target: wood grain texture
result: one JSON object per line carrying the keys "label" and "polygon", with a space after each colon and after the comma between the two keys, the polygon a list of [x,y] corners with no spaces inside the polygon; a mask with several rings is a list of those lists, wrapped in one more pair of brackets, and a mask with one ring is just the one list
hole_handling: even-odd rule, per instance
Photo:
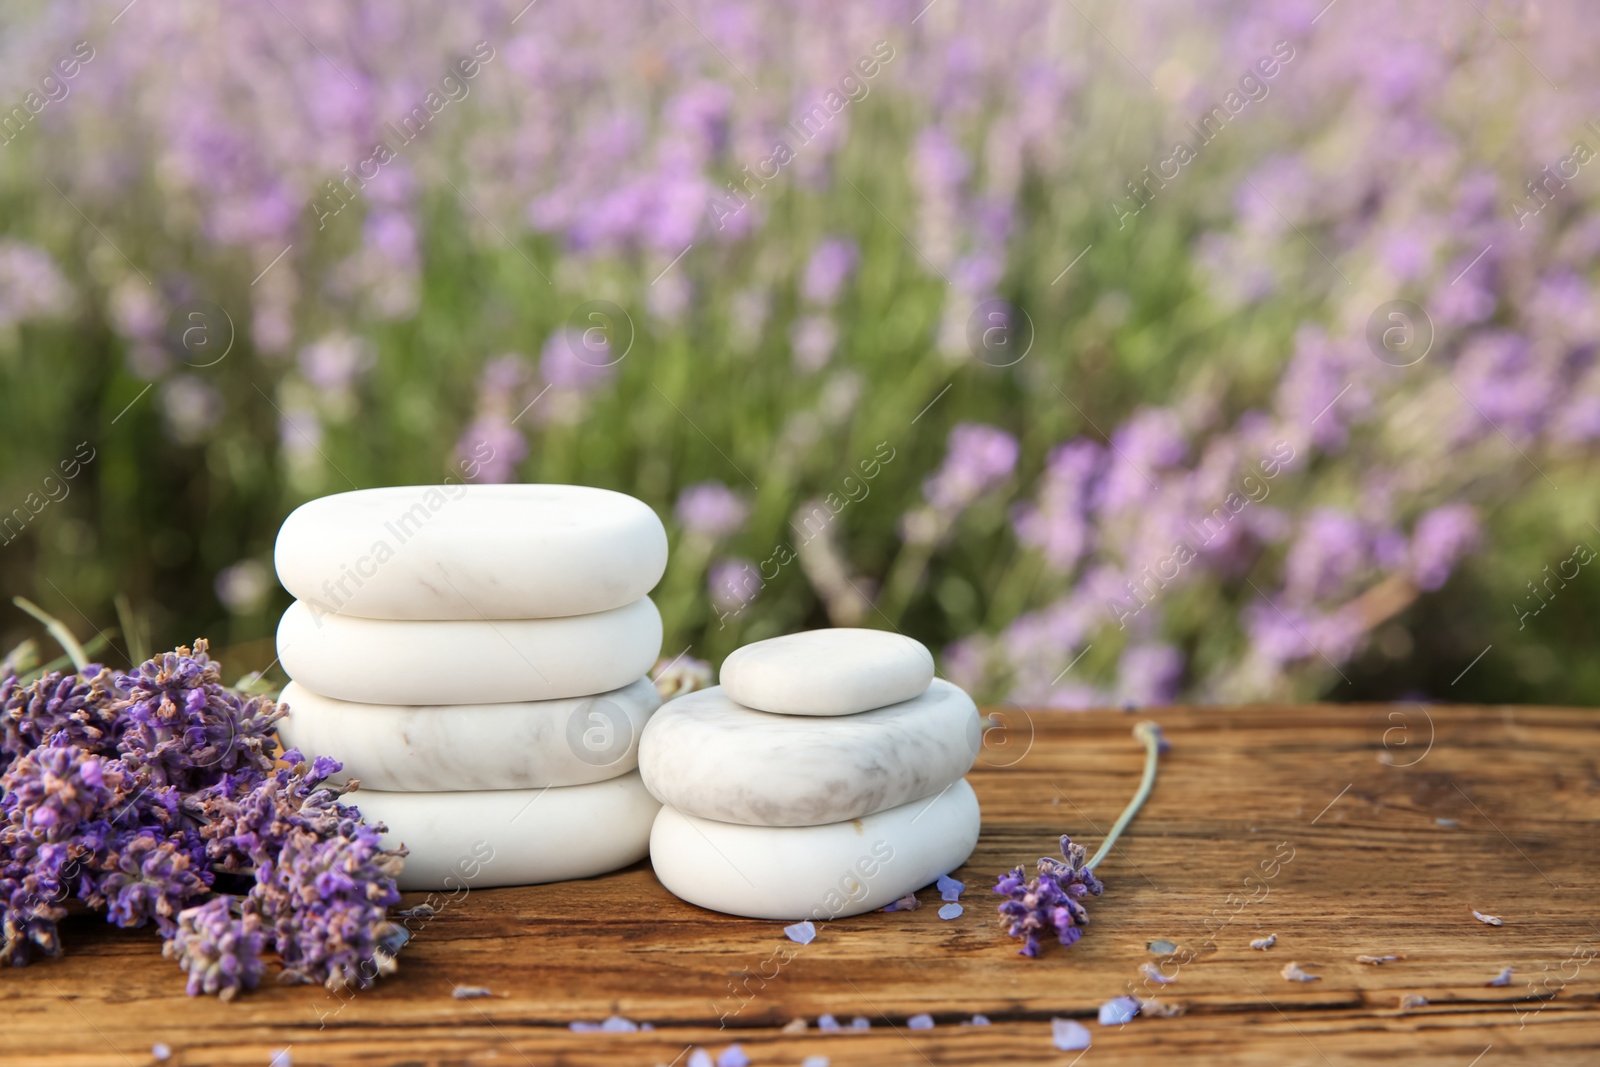
{"label": "wood grain texture", "polygon": [[[1142,755],[1125,714],[999,711],[1006,723],[969,777],[983,804],[983,838],[964,869],[966,914],[943,922],[930,889],[920,910],[833,920],[805,947],[786,941],[778,923],[721,917],[675,900],[656,884],[647,865],[588,882],[470,892],[415,928],[397,976],[343,999],[317,988],[268,986],[231,1004],[184,996],[182,978],[150,931],[117,931],[86,915],[63,924],[68,956],[0,975],[0,1063],[149,1065],[154,1042],[171,1045],[175,1064],[261,1064],[287,1046],[295,1064],[685,1064],[695,1044],[716,1054],[736,1039],[755,1065],[796,1063],[818,1054],[847,1065],[1073,1063],[1078,1055],[1051,1049],[1050,1017],[1077,1017],[1094,1033],[1084,1065],[1143,1064],[1172,1054],[1188,1064],[1594,1064],[1600,1041],[1600,897],[1595,850],[1600,813],[1600,740],[1592,710],[1386,707],[1165,709],[1155,714],[1173,742],[1152,800],[1100,870],[1108,886],[1082,942],[1027,961],[999,929],[989,888],[1000,871],[1051,852],[1062,831],[1095,848],[1136,784]],[[1185,1014],[1111,1028],[1093,1021],[1101,1002],[1130,991]],[[654,1025],[650,1033],[572,1033],[567,1024],[617,1014]],[[820,1014],[871,1020],[867,1033],[818,1034]],[[1300,985],[1279,976],[1290,960],[1322,979]],[[454,1000],[453,984],[487,986],[491,999]],[[1146,949],[1152,939],[1172,940],[1180,952],[1165,960]],[[1150,962],[1177,980],[1160,988],[1140,974]],[[908,1030],[908,1017],[931,1013],[934,1030]],[[1507,965],[1515,970],[1508,987],[1485,985]],[[1471,909],[1503,917],[1501,928],[1477,922]],[[1276,933],[1271,950],[1251,950],[1249,940]],[[987,1028],[961,1024],[977,1012],[994,1020]],[[1405,957],[1367,966],[1356,955]],[[809,1022],[805,1033],[782,1032],[796,1018]],[[1401,1010],[1408,994],[1428,1003]]]}

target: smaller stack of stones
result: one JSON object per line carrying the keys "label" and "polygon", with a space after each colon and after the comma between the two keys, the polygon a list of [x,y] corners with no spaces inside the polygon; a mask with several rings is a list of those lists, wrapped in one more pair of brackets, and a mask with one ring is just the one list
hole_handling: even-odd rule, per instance
{"label": "smaller stack of stones", "polygon": [[966,692],[934,676],[934,660],[924,645],[902,635],[874,630],[838,628],[799,633],[747,645],[726,658],[718,685],[670,701],[648,722],[640,743],[640,770],[646,787],[663,805],[651,833],[650,854],[658,879],[685,901],[716,911],[767,919],[827,919],[872,911],[927,885],[964,863],[978,840],[980,815],[976,796],[963,778],[978,754],[982,734],[977,708]]}
{"label": "smaller stack of stones", "polygon": [[311,500],[290,515],[279,532],[274,559],[282,584],[296,597],[276,633],[280,662],[292,680],[280,697],[289,710],[279,729],[284,745],[343,763],[340,779],[358,779],[362,787],[352,800],[368,819],[387,824],[386,846],[408,848],[400,888],[453,891],[586,877],[632,864],[647,855],[649,831],[658,808],[637,773],[638,738],[661,701],[647,674],[661,651],[661,619],[648,594],[665,570],[668,543],[661,521],[645,503],[613,491],[569,485],[454,485],[369,489]]}

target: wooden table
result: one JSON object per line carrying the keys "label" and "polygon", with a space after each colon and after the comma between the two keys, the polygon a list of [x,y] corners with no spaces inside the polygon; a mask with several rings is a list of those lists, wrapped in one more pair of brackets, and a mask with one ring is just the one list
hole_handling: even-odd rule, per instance
{"label": "wooden table", "polygon": [[[1093,849],[1133,790],[1143,756],[1122,713],[1002,713],[1007,723],[970,777],[984,808],[982,841],[958,876],[967,882],[964,916],[943,922],[930,889],[920,910],[834,920],[805,948],[785,940],[777,923],[727,918],[678,902],[655,883],[647,865],[584,883],[473,891],[420,927],[394,978],[343,1000],[318,988],[269,986],[229,1004],[184,996],[182,978],[150,931],[117,931],[88,916],[64,924],[68,956],[0,976],[0,1063],[148,1065],[156,1041],[172,1046],[174,1064],[267,1064],[274,1050],[289,1048],[293,1064],[688,1064],[692,1045],[717,1055],[736,1039],[754,1065],[797,1064],[814,1055],[844,1065],[1074,1063],[1081,1055],[1052,1049],[1050,1018],[1075,1017],[1094,1033],[1082,1064],[1326,1064],[1385,1062],[1479,1067],[1600,1062],[1600,898],[1595,851],[1600,813],[1597,713],[1578,709],[1343,707],[1167,710],[1155,714],[1173,742],[1153,798],[1100,870],[1108,885],[1082,942],[1025,960],[999,928],[989,888],[998,872],[1052,852],[1058,834],[1069,831]],[[1123,1028],[1097,1025],[1098,1005],[1131,990],[1182,1016],[1138,1018]],[[654,1026],[648,1033],[573,1033],[568,1024],[616,1014]],[[1146,944],[1160,938],[1180,949],[1162,968],[1178,981],[1148,990],[1140,965],[1163,962]],[[865,1033],[819,1034],[821,1014],[870,1020]],[[453,984],[489,987],[492,999],[454,1000]],[[1290,960],[1322,980],[1300,984],[1279,976]],[[930,1013],[934,1029],[910,1030],[908,1018]],[[1276,947],[1252,951],[1249,940],[1276,933]],[[1515,969],[1509,986],[1486,986],[1505,966]],[[1356,962],[1357,955],[1404,957],[1378,966]],[[1499,928],[1475,920],[1472,909],[1504,918]],[[963,1025],[976,1012],[992,1024]],[[1408,994],[1428,1003],[1401,1009]]]}

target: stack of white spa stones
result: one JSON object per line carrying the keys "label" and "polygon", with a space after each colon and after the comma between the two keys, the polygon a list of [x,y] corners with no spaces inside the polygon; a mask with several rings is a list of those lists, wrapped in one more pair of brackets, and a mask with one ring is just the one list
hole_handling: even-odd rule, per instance
{"label": "stack of white spa stones", "polygon": [[660,700],[647,674],[661,651],[662,621],[648,594],[662,576],[667,560],[666,530],[648,505],[619,493],[576,485],[459,485],[367,489],[313,500],[289,515],[278,536],[274,558],[281,583],[296,597],[276,633],[280,663],[292,680],[279,698],[290,710],[280,729],[284,745],[343,762],[341,778],[361,780],[355,802],[366,817],[388,824],[387,846],[409,849],[399,887],[431,890],[535,883],[596,875],[643,859],[658,806],[637,772],[638,738]]}
{"label": "stack of white spa stones", "polygon": [[981,738],[978,710],[966,692],[934,676],[934,660],[922,644],[893,632],[841,628],[798,633],[745,646],[726,658],[718,686],[670,700],[646,725],[639,749],[644,784],[663,805],[651,832],[650,855],[659,881],[678,897],[708,909],[756,918],[820,920],[869,912],[933,882],[965,862],[978,840],[980,815],[976,796],[963,777],[975,761]]}

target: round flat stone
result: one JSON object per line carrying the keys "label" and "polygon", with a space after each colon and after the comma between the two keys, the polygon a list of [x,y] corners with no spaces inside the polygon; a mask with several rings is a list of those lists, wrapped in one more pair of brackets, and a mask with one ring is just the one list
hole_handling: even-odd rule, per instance
{"label": "round flat stone", "polygon": [[659,807],[634,772],[599,783],[547,789],[432,793],[359,790],[347,797],[368,820],[386,823],[385,848],[404,846],[410,851],[398,881],[402,890],[436,890],[464,896],[469,890],[497,886],[522,885],[588,877],[627,866],[647,856],[651,825]]}
{"label": "round flat stone", "polygon": [[835,628],[800,632],[749,644],[730,653],[720,669],[719,682],[732,700],[751,708],[772,713],[802,716],[850,715],[907,700],[926,690],[934,676],[934,660],[926,647],[913,639],[887,631],[852,628]]}
{"label": "round flat stone", "polygon": [[661,650],[662,630],[659,612],[647,597],[622,607],[593,614],[548,619],[428,621],[397,621],[324,614],[298,600],[285,612],[277,631],[277,650],[284,672],[311,691],[335,699],[377,704],[469,704],[556,699],[605,693],[629,684],[650,670]]}
{"label": "round flat stone", "polygon": [[366,789],[401,791],[472,791],[574,786],[605,780],[635,769],[640,733],[661,700],[649,678],[640,678],[628,686],[596,696],[543,701],[458,705],[403,706],[355,703],[322,696],[292,681],[278,698],[290,711],[277,725],[282,743],[309,756],[329,756],[345,764],[335,781],[358,779]]}
{"label": "round flat stone", "polygon": [[664,525],[648,505],[624,494],[588,486],[531,484],[451,485],[385,487],[331,495],[304,503],[286,518],[276,540],[275,563],[280,582],[300,601],[318,603],[322,611],[384,619],[427,620],[523,619],[588,614],[623,606],[645,596],[661,578],[668,559]]}
{"label": "round flat stone", "polygon": [[701,819],[664,806],[651,831],[650,856],[658,878],[667,889],[684,900],[710,910],[763,919],[817,921],[869,912],[927,885],[961,865],[970,855],[979,837],[980,813],[976,796],[964,779],[939,794],[857,820],[820,826],[779,828],[742,826]]}
{"label": "round flat stone", "polygon": [[903,702],[852,715],[817,718],[759,712],[732,702],[722,686],[694,692],[664,704],[645,727],[639,750],[640,769],[647,788],[666,805],[701,818],[755,826],[795,827],[844,822],[934,795],[970,770],[982,744],[978,708],[965,692],[944,680],[934,680],[923,693]]}

